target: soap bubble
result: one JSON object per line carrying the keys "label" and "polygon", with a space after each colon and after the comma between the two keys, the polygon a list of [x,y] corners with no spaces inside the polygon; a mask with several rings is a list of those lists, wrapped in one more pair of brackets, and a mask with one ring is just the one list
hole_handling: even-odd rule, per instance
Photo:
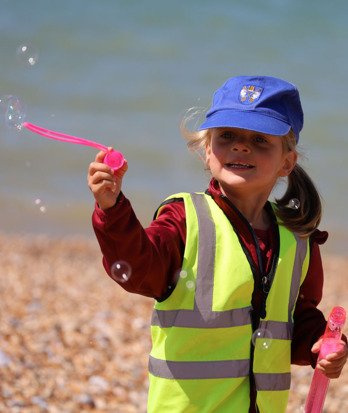
{"label": "soap bubble", "polygon": [[195,282],[193,281],[188,281],[186,282],[186,286],[189,290],[193,290],[195,287]]}
{"label": "soap bubble", "polygon": [[24,106],[19,99],[15,96],[7,96],[6,107],[5,117],[5,121],[7,126],[13,129],[21,130],[22,128],[22,124],[25,118],[25,113]]}
{"label": "soap bubble", "polygon": [[285,206],[291,209],[298,210],[300,207],[300,202],[297,198],[294,198],[290,199],[288,204]]}
{"label": "soap bubble", "polygon": [[47,209],[48,208],[44,205],[42,203],[41,199],[37,198],[34,202],[35,204],[38,208],[41,213],[46,213]]}
{"label": "soap bubble", "polygon": [[131,269],[130,265],[126,262],[121,260],[114,263],[111,267],[111,276],[116,282],[123,283],[128,281],[131,275]]}
{"label": "soap bubble", "polygon": [[262,350],[268,350],[271,346],[273,337],[271,332],[267,329],[259,328],[253,333],[252,340],[254,346],[261,349]]}
{"label": "soap bubble", "polygon": [[[186,111],[183,122],[183,126],[189,130],[192,131],[196,131],[202,123],[205,117],[206,107],[198,106],[198,105],[190,108]],[[199,98],[198,101],[200,100]]]}
{"label": "soap bubble", "polygon": [[188,276],[188,272],[184,269],[178,269],[175,273],[174,275],[173,282],[176,285],[179,281],[181,279],[186,279]]}
{"label": "soap bubble", "polygon": [[38,59],[38,52],[36,47],[30,44],[25,43],[27,44],[22,44],[17,48],[16,53],[18,61],[23,64],[30,67],[34,66],[37,63]]}
{"label": "soap bubble", "polygon": [[180,270],[179,275],[181,278],[186,278],[187,276],[188,275],[186,270]]}

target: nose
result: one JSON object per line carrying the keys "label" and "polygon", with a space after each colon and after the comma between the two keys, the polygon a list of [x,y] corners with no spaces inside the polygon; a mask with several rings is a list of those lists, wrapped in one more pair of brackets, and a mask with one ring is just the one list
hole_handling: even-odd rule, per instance
{"label": "nose", "polygon": [[242,137],[236,137],[233,141],[231,146],[231,150],[233,151],[237,151],[246,152],[246,153],[250,152],[250,148],[248,144],[247,140]]}

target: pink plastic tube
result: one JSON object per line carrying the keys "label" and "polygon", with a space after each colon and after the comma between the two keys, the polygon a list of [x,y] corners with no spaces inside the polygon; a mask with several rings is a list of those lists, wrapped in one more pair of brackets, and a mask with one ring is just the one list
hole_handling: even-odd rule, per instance
{"label": "pink plastic tube", "polygon": [[113,150],[109,150],[106,146],[96,142],[82,138],[47,129],[41,127],[28,122],[23,122],[22,126],[31,131],[47,138],[70,143],[83,145],[86,146],[90,146],[103,151],[106,152],[104,163],[111,167],[112,169],[117,170],[121,168],[124,164],[125,160],[123,156],[120,152]]}
{"label": "pink plastic tube", "polygon": [[[346,313],[344,308],[338,306],[333,308],[328,319],[326,328],[318,357],[318,362],[329,354],[338,351],[341,347],[340,341],[342,333],[342,329],[346,319]],[[320,370],[316,368],[313,375],[308,396],[307,397],[305,407],[305,413],[322,413],[324,404],[330,381]]]}

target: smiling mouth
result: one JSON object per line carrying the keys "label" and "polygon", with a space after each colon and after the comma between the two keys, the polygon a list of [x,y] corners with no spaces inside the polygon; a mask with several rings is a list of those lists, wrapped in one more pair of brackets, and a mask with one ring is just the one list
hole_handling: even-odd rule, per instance
{"label": "smiling mouth", "polygon": [[249,169],[254,168],[254,166],[246,163],[229,163],[225,164],[228,168],[235,169]]}

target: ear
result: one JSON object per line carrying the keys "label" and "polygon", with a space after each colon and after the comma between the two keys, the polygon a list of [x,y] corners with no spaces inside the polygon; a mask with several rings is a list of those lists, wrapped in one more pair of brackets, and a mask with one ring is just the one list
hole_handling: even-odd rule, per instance
{"label": "ear", "polygon": [[211,140],[209,139],[207,139],[205,146],[205,162],[207,167],[209,167],[209,163],[211,154]]}
{"label": "ear", "polygon": [[298,157],[297,153],[293,151],[290,151],[285,154],[285,157],[283,161],[283,164],[279,172],[279,176],[284,177],[290,175],[297,162]]}

